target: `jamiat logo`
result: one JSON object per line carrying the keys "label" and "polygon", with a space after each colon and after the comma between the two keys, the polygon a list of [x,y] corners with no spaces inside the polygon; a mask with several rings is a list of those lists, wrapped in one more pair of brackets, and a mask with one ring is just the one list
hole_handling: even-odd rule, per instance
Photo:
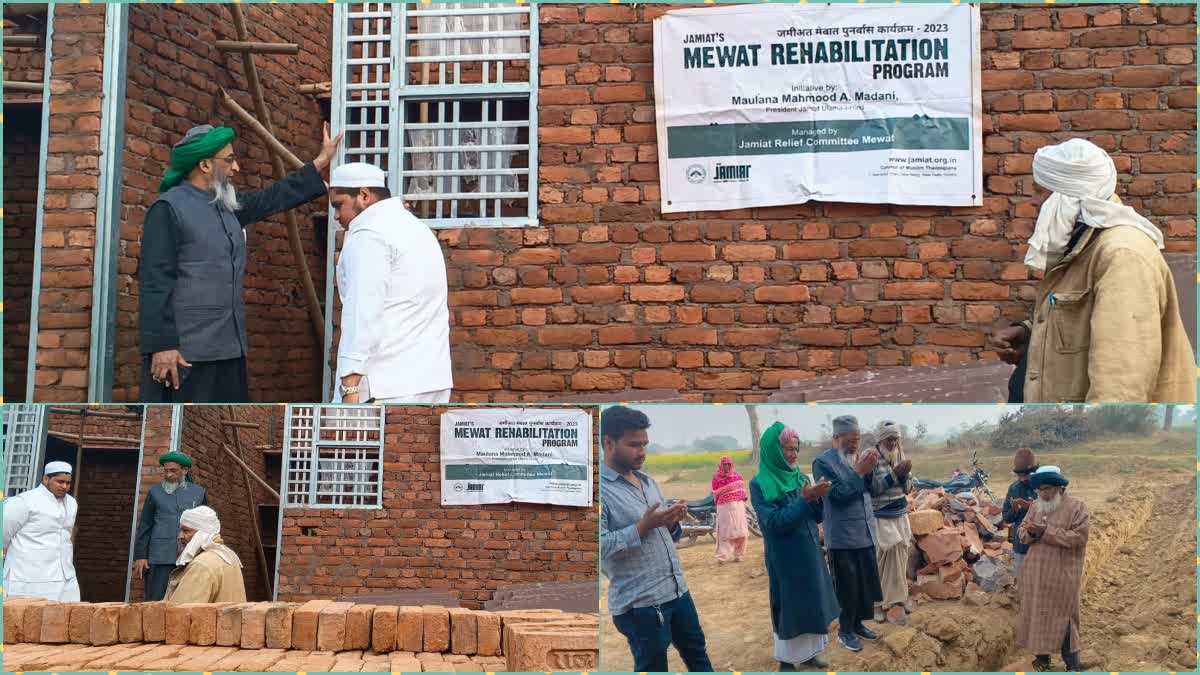
{"label": "jamiat logo", "polygon": [[742,165],[727,165],[717,164],[715,168],[714,182],[742,182],[749,181],[751,165],[746,164]]}
{"label": "jamiat logo", "polygon": [[688,181],[694,184],[698,184],[703,182],[707,175],[706,169],[701,165],[697,164],[689,165],[686,171],[686,176]]}

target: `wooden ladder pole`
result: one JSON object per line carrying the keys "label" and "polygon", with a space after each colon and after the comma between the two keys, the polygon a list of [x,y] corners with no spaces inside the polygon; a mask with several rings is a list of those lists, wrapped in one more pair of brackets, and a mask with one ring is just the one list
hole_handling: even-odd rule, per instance
{"label": "wooden ladder pole", "polygon": [[[325,325],[323,314],[300,236],[299,227],[294,211],[290,210],[286,212],[289,247],[297,265],[297,273],[303,286],[311,320],[318,343],[323,345]],[[245,53],[242,57],[245,74],[257,117],[267,131],[273,136],[272,126],[252,53]],[[240,4],[230,4],[235,30],[240,41],[247,41],[249,36],[244,15]],[[286,173],[281,157],[268,147],[268,152],[276,175],[282,178]]]}

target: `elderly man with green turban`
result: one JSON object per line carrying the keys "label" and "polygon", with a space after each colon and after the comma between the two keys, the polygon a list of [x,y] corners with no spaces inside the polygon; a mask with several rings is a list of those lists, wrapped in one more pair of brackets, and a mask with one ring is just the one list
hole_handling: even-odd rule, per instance
{"label": "elderly man with green turban", "polygon": [[178,451],[171,451],[157,458],[163,470],[163,480],[150,488],[137,524],[134,557],[134,570],[137,576],[145,579],[145,601],[164,600],[170,578],[179,555],[178,542],[181,515],[187,510],[208,504],[206,491],[193,482],[190,472],[194,462],[185,454]]}
{"label": "elderly man with green turban", "polygon": [[327,194],[322,174],[336,153],[342,135],[331,139],[326,124],[321,152],[313,161],[262,190],[239,195],[231,182],[241,169],[233,151],[234,130],[206,125],[192,128],[173,148],[169,169],[159,185],[160,195],[147,211],[144,223],[139,266],[139,344],[143,359],[141,398],[142,402],[245,402],[249,400],[246,355],[248,351],[243,281],[247,262],[247,238],[244,228]]}

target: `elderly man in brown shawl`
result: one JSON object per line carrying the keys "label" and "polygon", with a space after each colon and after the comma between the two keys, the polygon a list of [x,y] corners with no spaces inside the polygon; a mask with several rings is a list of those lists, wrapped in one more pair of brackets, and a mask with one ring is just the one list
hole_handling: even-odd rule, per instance
{"label": "elderly man in brown shawl", "polygon": [[1017,646],[1035,655],[1034,667],[1038,672],[1050,671],[1050,654],[1059,649],[1068,672],[1079,672],[1079,633],[1081,581],[1089,528],[1089,515],[1083,500],[1064,495],[1068,482],[1057,466],[1043,466],[1030,479],[1039,495],[1019,527],[1019,540],[1029,546],[1022,568],[1018,586],[1019,610],[1017,629]]}

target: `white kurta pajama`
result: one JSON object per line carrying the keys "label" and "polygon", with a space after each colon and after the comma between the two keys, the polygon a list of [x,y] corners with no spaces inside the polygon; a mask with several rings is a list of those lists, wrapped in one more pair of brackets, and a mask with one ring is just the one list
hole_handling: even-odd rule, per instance
{"label": "white kurta pajama", "polygon": [[334,402],[342,402],[339,386],[343,377],[353,374],[363,375],[359,391],[361,401],[427,403],[447,403],[453,385],[449,339],[448,283],[442,250],[435,234],[404,207],[402,198],[391,198],[369,206],[351,222],[337,266],[337,281],[342,307]]}
{"label": "white kurta pajama", "polygon": [[43,485],[3,501],[4,597],[30,597],[65,602],[79,602],[80,592],[73,563],[72,533],[77,513],[77,502],[70,494],[59,500]]}

